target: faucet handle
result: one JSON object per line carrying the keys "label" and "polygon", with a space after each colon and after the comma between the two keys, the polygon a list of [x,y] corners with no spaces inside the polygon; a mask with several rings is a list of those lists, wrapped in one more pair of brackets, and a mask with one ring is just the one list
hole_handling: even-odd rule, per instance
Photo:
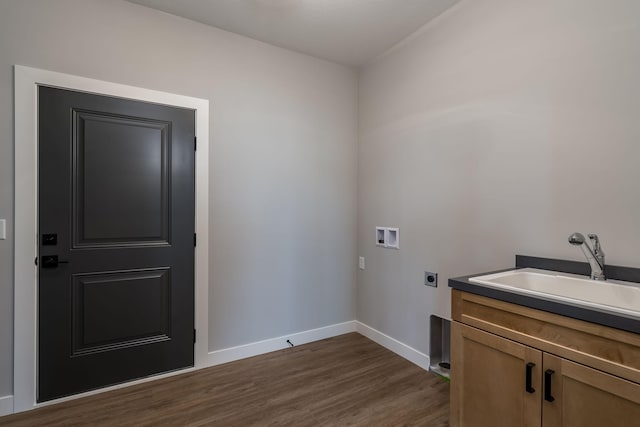
{"label": "faucet handle", "polygon": [[604,255],[604,254],[601,248],[600,241],[597,235],[595,234],[588,234],[589,239],[591,240],[595,256],[596,255]]}

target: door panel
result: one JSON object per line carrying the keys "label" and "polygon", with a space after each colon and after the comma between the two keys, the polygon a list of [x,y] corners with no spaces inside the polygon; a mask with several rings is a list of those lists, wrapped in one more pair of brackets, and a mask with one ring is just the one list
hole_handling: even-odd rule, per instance
{"label": "door panel", "polygon": [[[39,87],[39,205],[40,261],[38,301],[38,402],[193,365],[194,285],[194,235],[195,169],[194,144],[195,114],[193,110],[45,87]],[[51,261],[50,256],[57,256],[58,264]]]}
{"label": "door panel", "polygon": [[543,401],[543,426],[548,427],[572,426],[581,427],[625,427],[635,425],[640,425],[640,384],[634,383],[550,354],[544,353],[544,368],[547,372],[551,371],[551,381],[550,394],[553,401]]}
{"label": "door panel", "polygon": [[[135,245],[141,242],[168,243],[168,238],[170,163],[169,140],[170,122],[86,112],[73,110],[74,127],[73,150],[74,192],[73,196],[74,218],[74,248],[90,246],[115,245]],[[126,217],[128,221],[121,221],[121,217]]]}
{"label": "door panel", "polygon": [[[542,352],[526,346],[457,322],[452,322],[452,330],[451,409],[451,425],[455,427],[536,426],[540,426]],[[530,387],[528,391],[527,376],[528,368],[530,372]]]}
{"label": "door panel", "polygon": [[[149,343],[151,340],[160,341],[169,339],[170,331],[170,269],[164,268],[131,272],[79,274],[72,277],[73,288],[72,317],[73,347],[72,356],[107,350],[111,348]],[[111,313],[119,313],[109,322],[103,321],[111,317]]]}

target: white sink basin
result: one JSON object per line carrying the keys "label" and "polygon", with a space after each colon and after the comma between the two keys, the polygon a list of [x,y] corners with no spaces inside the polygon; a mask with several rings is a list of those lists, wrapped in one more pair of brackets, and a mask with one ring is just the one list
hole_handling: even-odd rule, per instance
{"label": "white sink basin", "polygon": [[589,277],[529,268],[525,268],[470,278],[470,282],[478,283],[485,286],[515,293],[534,296],[549,300],[561,302],[596,310],[640,319],[640,284],[615,280],[599,281],[591,280]]}

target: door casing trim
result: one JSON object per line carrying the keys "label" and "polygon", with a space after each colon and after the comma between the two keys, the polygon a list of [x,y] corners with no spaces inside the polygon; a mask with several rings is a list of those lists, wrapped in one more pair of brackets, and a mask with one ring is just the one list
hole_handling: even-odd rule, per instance
{"label": "door casing trim", "polygon": [[14,218],[14,392],[13,413],[33,409],[40,405],[36,403],[37,363],[37,270],[35,263],[37,252],[37,196],[38,120],[37,87],[42,85],[192,109],[196,110],[196,136],[198,140],[196,160],[196,233],[200,236],[195,249],[195,323],[197,331],[197,338],[194,349],[194,369],[207,366],[208,352],[208,295],[209,271],[208,264],[209,181],[209,100],[180,95],[23,66],[14,65],[14,142],[14,189],[15,193]]}

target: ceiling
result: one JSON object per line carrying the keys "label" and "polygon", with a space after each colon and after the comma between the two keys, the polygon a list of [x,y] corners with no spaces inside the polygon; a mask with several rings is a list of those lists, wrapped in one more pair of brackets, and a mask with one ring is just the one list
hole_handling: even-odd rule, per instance
{"label": "ceiling", "polygon": [[372,60],[459,1],[455,0],[128,0],[136,3],[269,43],[278,46],[350,66],[360,66]]}

